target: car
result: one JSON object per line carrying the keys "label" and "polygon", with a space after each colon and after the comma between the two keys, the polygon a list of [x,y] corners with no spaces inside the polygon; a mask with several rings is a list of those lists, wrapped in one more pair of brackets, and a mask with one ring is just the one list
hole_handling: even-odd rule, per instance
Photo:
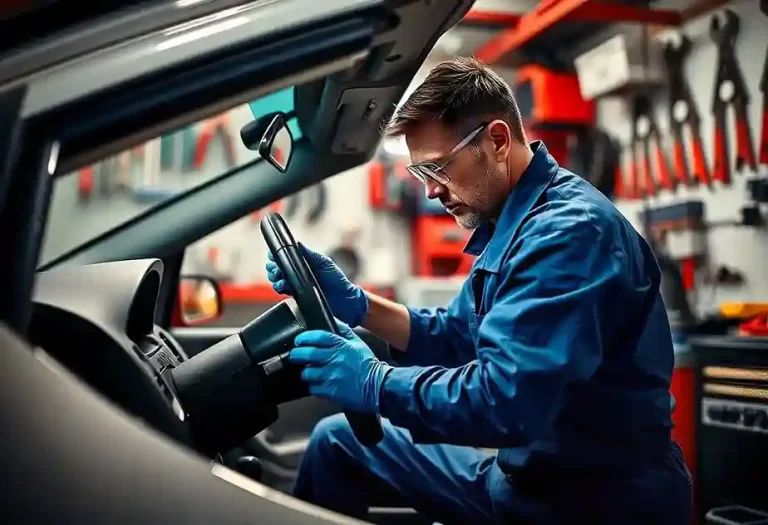
{"label": "car", "polygon": [[[279,303],[234,334],[193,325],[178,339],[171,328],[175,307],[194,322],[218,309],[215,282],[182,283],[181,265],[185,250],[199,239],[283,197],[370,160],[379,144],[379,127],[394,108],[440,35],[461,19],[471,6],[471,0],[330,0],[97,2],[90,13],[82,3],[56,0],[34,4],[28,11],[1,11],[0,96],[0,222],[5,256],[0,261],[0,382],[3,386],[2,500],[7,523],[219,523],[356,523],[351,519],[302,503],[259,482],[271,455],[275,473],[284,465],[290,471],[297,454],[261,432],[278,419],[278,406],[307,396],[294,370],[283,365],[281,346],[296,326],[334,328],[334,320],[322,298],[307,292],[316,289],[286,224],[274,213],[262,221],[262,233],[283,264],[297,269],[290,277],[301,294]],[[107,224],[102,233],[48,257],[42,245],[53,242],[57,194],[70,173],[166,133],[242,104],[250,104],[260,141],[269,147],[290,128],[293,140],[280,143],[281,154],[258,156],[158,202],[121,224]],[[378,430],[375,418],[347,414],[361,439],[375,442]],[[370,518],[379,521],[420,519],[406,510],[390,509]],[[262,107],[265,100],[287,91],[289,107]],[[386,357],[386,346],[370,341]]]}

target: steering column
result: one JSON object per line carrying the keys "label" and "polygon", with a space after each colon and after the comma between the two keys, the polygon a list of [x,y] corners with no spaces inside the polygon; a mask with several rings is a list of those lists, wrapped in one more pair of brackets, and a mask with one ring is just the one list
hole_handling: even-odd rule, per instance
{"label": "steering column", "polygon": [[[287,363],[287,357],[297,334],[309,329],[320,329],[339,334],[336,322],[311,270],[286,224],[280,214],[272,213],[262,219],[261,228],[264,238],[295,296],[280,302],[240,330],[173,369],[171,375],[179,400],[187,417],[196,446],[202,452],[210,455],[233,448],[256,434],[278,418],[278,404],[308,395],[307,388],[300,379],[301,368]],[[383,436],[379,416],[345,411],[346,416],[358,440],[367,447],[377,444]]]}

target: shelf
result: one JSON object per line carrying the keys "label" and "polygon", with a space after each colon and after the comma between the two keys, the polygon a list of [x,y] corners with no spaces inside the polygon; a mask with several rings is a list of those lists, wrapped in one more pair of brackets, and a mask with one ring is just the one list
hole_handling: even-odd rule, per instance
{"label": "shelf", "polygon": [[503,27],[500,31],[474,52],[475,56],[486,63],[493,63],[514,52],[520,52],[524,55],[536,54],[536,47],[546,51],[549,46],[553,52],[571,47],[575,43],[608,25],[620,23],[629,23],[666,28],[680,26],[689,20],[726,4],[728,0],[697,0],[684,10],[654,9],[647,7],[649,2],[642,0],[629,0],[622,2],[614,2],[590,0],[542,0],[533,10],[524,14],[475,10],[471,10],[462,21],[466,23]]}

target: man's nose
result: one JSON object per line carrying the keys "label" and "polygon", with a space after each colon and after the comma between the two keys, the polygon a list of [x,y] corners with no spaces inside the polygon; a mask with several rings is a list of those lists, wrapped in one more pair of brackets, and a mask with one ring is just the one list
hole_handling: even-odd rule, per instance
{"label": "man's nose", "polygon": [[425,182],[425,189],[426,195],[428,199],[434,199],[439,197],[445,190],[444,186],[428,178]]}

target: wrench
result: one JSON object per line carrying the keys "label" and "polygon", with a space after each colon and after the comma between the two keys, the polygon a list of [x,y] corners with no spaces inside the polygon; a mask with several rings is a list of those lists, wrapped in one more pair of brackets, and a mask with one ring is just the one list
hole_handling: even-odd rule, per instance
{"label": "wrench", "polygon": [[740,24],[739,17],[733,11],[725,9],[725,20],[722,24],[718,15],[713,16],[710,23],[710,35],[718,50],[717,73],[714,89],[713,113],[715,122],[714,141],[715,150],[714,171],[714,179],[726,184],[730,183],[730,165],[727,126],[727,106],[733,106],[736,119],[736,168],[739,172],[746,166],[757,172],[757,159],[753,149],[748,119],[749,94],[735,52],[735,43],[739,32]]}
{"label": "wrench", "polygon": [[[690,39],[681,34],[679,45],[669,41],[665,46],[663,56],[669,84],[669,104],[668,111],[673,139],[673,164],[676,177],[681,183],[692,186],[700,182],[706,185],[710,185],[710,176],[704,151],[700,130],[700,116],[689,85],[684,76],[683,65],[690,53],[692,46]],[[689,127],[691,139],[689,144],[693,157],[693,171],[689,165],[685,142],[685,126]]]}

